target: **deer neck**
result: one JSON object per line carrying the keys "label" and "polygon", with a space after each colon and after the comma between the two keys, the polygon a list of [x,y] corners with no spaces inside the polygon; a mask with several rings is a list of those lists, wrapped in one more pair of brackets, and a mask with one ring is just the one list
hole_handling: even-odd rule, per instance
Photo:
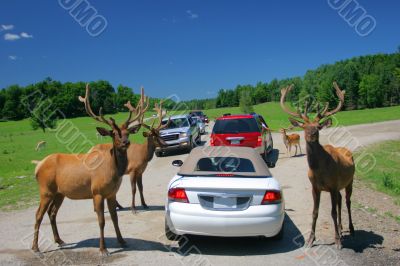
{"label": "deer neck", "polygon": [[146,144],[147,152],[147,161],[151,161],[154,155],[154,154],[156,147],[154,140],[152,136],[149,136],[147,139],[147,146]]}
{"label": "deer neck", "polygon": [[306,141],[307,159],[309,165],[309,169],[316,170],[322,167],[321,162],[323,162],[322,158],[326,156],[326,152],[320,144],[319,141]]}
{"label": "deer neck", "polygon": [[127,150],[123,150],[113,147],[111,151],[111,155],[113,159],[113,161],[115,165],[117,175],[115,176],[117,179],[123,176],[125,172],[128,165]]}

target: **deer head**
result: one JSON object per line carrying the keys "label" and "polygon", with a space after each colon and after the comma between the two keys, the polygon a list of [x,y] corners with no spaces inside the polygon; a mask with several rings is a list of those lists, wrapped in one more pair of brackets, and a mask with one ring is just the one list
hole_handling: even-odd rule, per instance
{"label": "deer head", "polygon": [[[143,136],[147,138],[147,139],[151,139],[156,146],[165,146],[167,145],[164,140],[160,137],[160,131],[165,128],[170,124],[170,120],[169,118],[168,122],[163,124],[162,122],[167,112],[163,113],[162,106],[162,101],[159,102],[161,103],[155,103],[155,105],[154,109],[157,113],[157,119],[154,119],[152,125],[150,126],[144,123],[143,118],[145,117],[142,117],[138,124],[139,127],[142,126],[148,130],[148,132],[143,132]],[[141,100],[141,106],[144,106],[146,103],[146,109],[148,108],[149,104],[149,99],[147,98],[142,97]],[[125,105],[130,111],[134,111],[133,107],[127,104]],[[158,118],[159,123],[155,127],[155,123]],[[143,87],[142,90],[142,95],[143,93]]]}
{"label": "deer head", "polygon": [[[86,87],[85,97],[79,96],[79,101],[84,103],[87,114],[95,120],[99,122],[103,123],[109,126],[112,129],[110,130],[100,127],[95,127],[101,136],[109,136],[112,138],[114,147],[118,149],[125,150],[129,147],[130,143],[129,138],[129,134],[134,134],[140,129],[140,125],[128,128],[128,126],[135,121],[141,120],[146,110],[141,104],[143,101],[141,100],[136,108],[133,108],[129,102],[128,102],[132,109],[133,110],[129,109],[129,115],[126,121],[119,127],[111,116],[108,120],[102,115],[102,107],[99,111],[99,115],[94,114],[91,107],[89,97],[90,93],[89,84],[87,84]],[[132,119],[132,114],[135,116]],[[143,99],[143,92],[142,97]]]}
{"label": "deer head", "polygon": [[336,82],[334,82],[333,85],[336,91],[336,93],[339,99],[339,102],[337,106],[334,110],[328,112],[329,104],[326,104],[323,110],[320,110],[320,105],[318,102],[317,109],[317,114],[313,120],[309,119],[308,112],[309,107],[307,102],[305,102],[305,107],[302,113],[298,107],[296,113],[288,109],[285,105],[285,100],[287,93],[293,88],[293,84],[285,88],[282,88],[281,93],[280,105],[283,110],[290,115],[289,120],[294,127],[300,127],[304,129],[305,134],[305,138],[307,142],[319,142],[319,130],[325,127],[330,127],[332,124],[332,119],[329,117],[340,111],[344,103],[344,99],[345,91],[340,89]]}

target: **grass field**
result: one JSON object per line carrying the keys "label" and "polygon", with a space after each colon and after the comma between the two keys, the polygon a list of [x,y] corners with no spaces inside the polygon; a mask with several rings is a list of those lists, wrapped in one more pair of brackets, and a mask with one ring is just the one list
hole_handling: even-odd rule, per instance
{"label": "grass field", "polygon": [[[82,117],[59,122],[58,127],[63,129],[58,131],[49,131],[45,133],[39,130],[34,132],[30,126],[29,120],[13,122],[0,122],[0,209],[5,209],[19,207],[24,207],[37,201],[38,197],[36,181],[34,177],[34,171],[35,165],[30,162],[33,160],[40,160],[49,154],[56,153],[69,153],[86,152],[93,145],[99,143],[110,142],[111,138],[97,139],[95,127],[102,125],[87,117]],[[340,112],[337,116],[337,120],[340,125],[346,125],[366,123],[398,119],[400,118],[400,106],[395,107],[367,110]],[[270,128],[275,130],[280,127],[289,125],[286,114],[281,109],[278,103],[267,103],[255,106],[255,111],[263,115],[269,124]],[[212,119],[226,113],[240,113],[239,108],[206,109],[205,113]],[[43,140],[47,141],[47,146],[43,151],[35,152],[36,143]],[[131,136],[131,141],[140,143],[144,141],[141,133]],[[122,113],[115,116],[116,120],[122,122],[126,117],[127,113]],[[71,136],[76,134],[78,136],[76,140]]]}
{"label": "grass field", "polygon": [[377,189],[383,192],[393,196],[397,199],[396,202],[400,204],[400,141],[388,141],[368,146],[364,152],[370,153],[374,156],[376,160],[376,164],[373,169],[366,173],[356,173],[357,177],[361,178],[370,183]]}

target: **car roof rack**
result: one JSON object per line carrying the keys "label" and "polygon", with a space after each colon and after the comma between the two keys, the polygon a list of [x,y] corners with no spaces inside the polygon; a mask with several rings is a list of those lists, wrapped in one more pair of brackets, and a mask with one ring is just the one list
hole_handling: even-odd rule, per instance
{"label": "car roof rack", "polygon": [[231,113],[226,113],[224,114],[222,115],[224,116],[231,116]]}

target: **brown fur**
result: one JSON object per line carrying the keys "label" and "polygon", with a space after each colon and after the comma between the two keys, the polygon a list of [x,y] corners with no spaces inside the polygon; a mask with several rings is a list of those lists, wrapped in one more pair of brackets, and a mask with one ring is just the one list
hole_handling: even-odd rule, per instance
{"label": "brown fur", "polygon": [[298,147],[300,151],[300,155],[302,153],[300,143],[300,135],[295,133],[288,135],[286,133],[286,129],[282,128],[281,127],[280,132],[282,135],[284,144],[285,144],[287,150],[287,154],[291,155],[291,147],[294,146],[295,146],[296,150],[295,151],[295,157],[297,154],[297,149]]}
{"label": "brown fur", "polygon": [[[132,128],[128,129],[128,125],[132,122],[131,117],[131,111],[128,119],[122,126],[118,127],[113,119],[107,120],[102,115],[98,116],[94,115],[90,107],[89,98],[89,88],[87,85],[86,92],[86,97],[80,99],[85,105],[86,110],[89,115],[96,120],[108,124],[113,130],[107,130],[103,128],[96,128],[101,135],[112,137],[113,142],[109,147],[107,151],[101,153],[96,151],[86,154],[53,154],[48,156],[43,160],[37,164],[35,171],[36,178],[39,185],[40,203],[36,213],[36,220],[34,230],[34,237],[32,247],[32,251],[39,252],[38,242],[39,230],[44,215],[47,210],[49,217],[55,242],[60,245],[64,244],[59,235],[56,223],[56,219],[57,213],[65,197],[75,200],[84,199],[93,199],[94,209],[97,214],[100,230],[100,251],[104,256],[109,254],[106,248],[104,238],[104,228],[105,224],[104,211],[104,200],[106,200],[110,214],[116,233],[118,241],[122,246],[126,244],[120,232],[116,208],[116,194],[121,184],[122,178],[128,164],[127,154],[127,150],[129,146],[129,134],[137,132],[138,128]],[[140,119],[144,112],[140,106],[136,110],[138,114],[135,119]]]}
{"label": "brown fur", "polygon": [[351,199],[353,180],[355,169],[354,162],[351,151],[343,147],[334,147],[331,145],[326,145],[322,146],[319,142],[319,132],[322,128],[331,126],[332,122],[331,117],[322,122],[321,120],[334,114],[340,110],[344,101],[344,91],[341,91],[336,83],[333,83],[340,101],[335,110],[328,112],[328,105],[326,105],[324,110],[320,112],[318,104],[317,115],[311,122],[307,114],[308,108],[306,103],[303,114],[298,109],[297,113],[292,112],[287,109],[284,104],[284,100],[287,93],[291,89],[293,85],[281,90],[281,108],[285,111],[297,119],[290,117],[289,120],[294,127],[300,127],[304,129],[307,151],[307,159],[309,167],[308,174],[309,179],[312,185],[312,194],[314,203],[313,212],[313,218],[310,235],[306,245],[311,248],[315,239],[315,229],[318,216],[321,190],[331,193],[331,203],[332,207],[331,214],[334,223],[335,233],[335,242],[338,249],[342,248],[341,238],[342,234],[341,208],[342,204],[342,197],[339,190],[345,189],[346,193],[346,202],[349,218],[349,229],[352,236],[354,233],[354,227],[352,222],[351,209]]}

